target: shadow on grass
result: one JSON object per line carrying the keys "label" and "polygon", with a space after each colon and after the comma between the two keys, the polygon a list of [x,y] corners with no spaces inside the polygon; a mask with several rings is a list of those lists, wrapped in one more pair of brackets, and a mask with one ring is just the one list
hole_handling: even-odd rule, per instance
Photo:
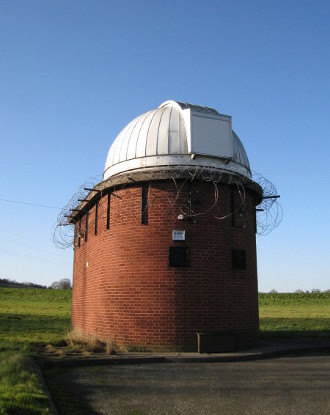
{"label": "shadow on grass", "polygon": [[70,327],[70,317],[42,315],[32,315],[20,314],[0,313],[0,339],[8,342],[12,342],[16,344],[36,343],[40,343],[52,341],[65,333]]}
{"label": "shadow on grass", "polygon": [[266,337],[269,338],[284,337],[301,339],[302,338],[330,338],[330,318],[262,318],[260,321],[260,338]]}
{"label": "shadow on grass", "polygon": [[[10,398],[9,399],[5,396],[2,401],[0,407],[0,414],[17,415],[15,414],[24,415],[40,415],[44,413],[49,413],[45,411],[47,411],[48,399],[45,397],[43,398],[39,396],[34,397],[28,396],[25,401],[22,407],[21,401],[17,404],[9,402]],[[20,393],[20,400],[22,400],[22,393]],[[26,404],[31,407],[25,407]],[[28,400],[28,404],[26,403]]]}

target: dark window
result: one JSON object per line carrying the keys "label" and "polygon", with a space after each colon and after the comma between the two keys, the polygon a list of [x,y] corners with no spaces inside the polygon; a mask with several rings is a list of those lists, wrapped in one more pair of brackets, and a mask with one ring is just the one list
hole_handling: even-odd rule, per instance
{"label": "dark window", "polygon": [[85,242],[87,242],[88,238],[88,220],[89,212],[87,211],[85,218]]}
{"label": "dark window", "polygon": [[108,230],[110,227],[110,207],[111,193],[108,193],[107,202],[107,224],[106,226]]}
{"label": "dark window", "polygon": [[245,250],[232,249],[232,263],[233,269],[237,269],[242,270],[246,269],[246,254]]}
{"label": "dark window", "polygon": [[149,185],[146,183],[145,182],[142,186],[141,191],[141,224],[148,224],[148,203]]}
{"label": "dark window", "polygon": [[176,247],[169,247],[169,266],[174,267],[187,267],[188,265],[188,248],[186,247],[180,247],[174,246]]}
{"label": "dark window", "polygon": [[96,236],[97,234],[97,229],[98,213],[98,202],[96,202],[95,209],[95,230],[94,232]]}
{"label": "dark window", "polygon": [[81,217],[79,220],[78,235],[78,245],[80,248],[81,242]]}

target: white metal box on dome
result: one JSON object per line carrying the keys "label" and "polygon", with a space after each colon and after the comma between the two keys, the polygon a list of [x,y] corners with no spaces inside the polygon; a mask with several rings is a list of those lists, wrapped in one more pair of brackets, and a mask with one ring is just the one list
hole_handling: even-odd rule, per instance
{"label": "white metal box on dome", "polygon": [[195,107],[186,108],[182,110],[182,112],[186,127],[188,143],[188,150],[189,154],[196,154],[222,158],[227,159],[231,159],[233,155],[232,120],[231,116],[220,114],[213,110],[208,108],[200,110]]}

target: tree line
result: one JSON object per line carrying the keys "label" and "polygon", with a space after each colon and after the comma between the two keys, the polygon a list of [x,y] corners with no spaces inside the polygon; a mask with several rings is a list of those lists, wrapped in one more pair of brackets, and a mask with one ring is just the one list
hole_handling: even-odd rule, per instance
{"label": "tree line", "polygon": [[49,289],[71,289],[72,287],[71,281],[69,278],[65,278],[58,281],[54,281],[50,286],[43,285],[30,282],[23,282],[23,283],[13,280],[6,278],[0,278],[0,286],[4,287],[15,288],[28,288]]}

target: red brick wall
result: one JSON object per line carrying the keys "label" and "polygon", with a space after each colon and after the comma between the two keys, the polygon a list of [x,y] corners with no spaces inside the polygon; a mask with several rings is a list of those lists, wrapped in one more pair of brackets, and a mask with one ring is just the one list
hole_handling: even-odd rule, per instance
{"label": "red brick wall", "polygon": [[[115,192],[111,197],[110,230],[106,227],[107,211],[107,194],[99,201],[97,225],[97,235],[95,235],[95,206],[89,210],[87,243],[83,237],[75,240],[72,315],[72,327],[106,339],[112,339],[120,346],[138,346],[153,350],[197,350],[197,332],[230,330],[237,334],[237,341],[243,343],[248,338],[252,344],[256,342],[258,334],[258,311],[255,224],[255,204],[252,192],[246,191],[243,208],[235,213],[234,224],[231,216],[226,217],[232,209],[231,192],[234,196],[234,208],[238,209],[242,202],[236,187],[197,182],[188,183],[167,181],[151,182],[149,192],[148,225],[141,224],[141,185],[134,185]],[[184,246],[189,248],[189,267],[168,267],[169,246]],[[246,250],[246,270],[232,269],[232,248]],[[178,215],[189,210],[189,193],[193,215],[201,211],[205,214],[191,217],[197,222],[178,220]],[[182,242],[172,242],[172,230],[186,230],[186,240]],[[85,232],[86,215],[81,222],[81,234]]]}

